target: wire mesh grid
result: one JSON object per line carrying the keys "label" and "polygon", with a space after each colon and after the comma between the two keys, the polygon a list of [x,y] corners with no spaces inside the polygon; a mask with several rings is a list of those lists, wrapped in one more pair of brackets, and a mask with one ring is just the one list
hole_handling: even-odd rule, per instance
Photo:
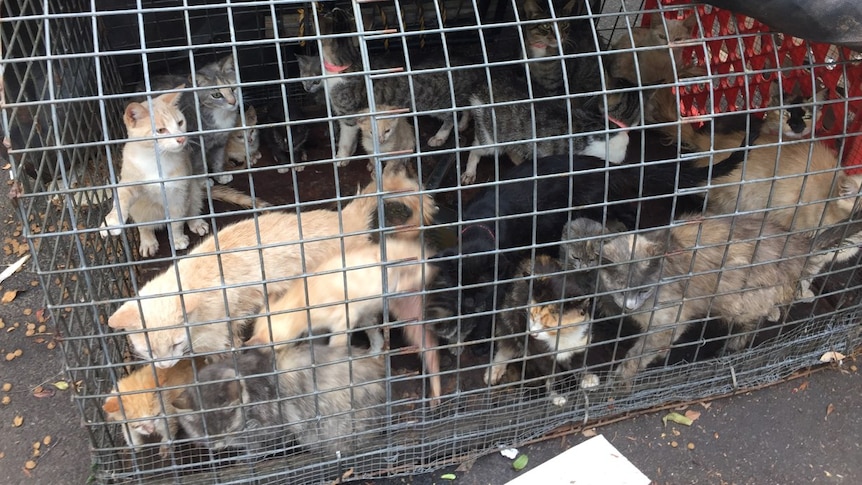
{"label": "wire mesh grid", "polygon": [[[860,181],[853,170],[860,83],[858,54],[773,33],[751,19],[688,2],[493,2],[445,1],[195,3],[167,1],[93,3],[16,1],[2,3],[4,125],[14,177],[12,192],[59,333],[100,482],[306,483],[422,472],[544,435],[550,431],[675,401],[699,399],[777,381],[831,350],[850,352],[859,344],[859,293],[854,212]],[[147,211],[128,198],[146,199]]]}

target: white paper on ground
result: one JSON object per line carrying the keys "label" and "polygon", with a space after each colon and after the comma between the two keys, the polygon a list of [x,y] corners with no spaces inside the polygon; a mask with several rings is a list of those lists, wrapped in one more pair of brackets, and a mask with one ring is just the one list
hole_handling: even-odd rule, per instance
{"label": "white paper on ground", "polygon": [[652,482],[602,436],[598,435],[569,449],[561,454],[509,481],[506,485],[572,485],[648,485]]}

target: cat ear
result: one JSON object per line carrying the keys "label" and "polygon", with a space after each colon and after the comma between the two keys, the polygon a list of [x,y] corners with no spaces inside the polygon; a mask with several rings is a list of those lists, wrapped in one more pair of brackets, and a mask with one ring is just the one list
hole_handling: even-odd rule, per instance
{"label": "cat ear", "polygon": [[650,15],[650,21],[649,25],[651,29],[659,30],[663,30],[662,13],[660,12],[655,12]]}
{"label": "cat ear", "polygon": [[254,106],[249,106],[246,112],[246,124],[250,126],[257,124],[258,118],[257,113]]}
{"label": "cat ear", "polygon": [[693,12],[684,20],[682,25],[690,32],[687,33],[691,33],[692,28],[697,25],[697,16],[695,12]]}
{"label": "cat ear", "polygon": [[224,383],[226,384],[225,395],[227,399],[231,404],[238,403],[242,403],[242,382],[235,380]]}
{"label": "cat ear", "polygon": [[141,327],[141,320],[137,305],[132,302],[126,302],[111,315],[108,320],[109,327],[116,329],[139,328]]}
{"label": "cat ear", "polygon": [[[177,106],[180,98],[183,92],[170,92],[172,93],[167,93],[160,96],[165,102],[172,106]],[[175,89],[182,89],[186,86],[183,84]]]}
{"label": "cat ear", "polygon": [[145,120],[149,121],[149,111],[142,103],[132,102],[126,108],[124,114],[124,121],[127,126],[132,127],[136,126],[139,121]]}
{"label": "cat ear", "polygon": [[858,195],[860,190],[860,182],[862,182],[859,178],[849,176],[845,174],[842,174],[837,185],[838,197],[846,197]]}
{"label": "cat ear", "polygon": [[119,400],[119,396],[110,396],[106,398],[104,403],[102,407],[103,411],[109,414],[117,413],[120,409]]}
{"label": "cat ear", "polygon": [[224,72],[234,72],[235,70],[234,57],[232,53],[221,60],[218,65],[219,69]]}
{"label": "cat ear", "polygon": [[571,0],[566,4],[565,4],[559,12],[558,12],[560,16],[568,16],[572,13],[577,2],[577,0]]}
{"label": "cat ear", "polygon": [[536,2],[535,0],[526,0],[523,4],[523,11],[526,17],[538,15],[542,13],[542,10]]}

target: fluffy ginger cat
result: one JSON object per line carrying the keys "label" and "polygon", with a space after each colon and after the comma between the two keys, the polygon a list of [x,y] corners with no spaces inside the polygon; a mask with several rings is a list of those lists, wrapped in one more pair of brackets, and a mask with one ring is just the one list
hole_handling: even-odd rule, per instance
{"label": "fluffy ginger cat", "polygon": [[142,447],[152,435],[159,435],[162,444],[160,452],[163,457],[167,456],[169,442],[175,437],[178,427],[172,402],[179,396],[185,386],[194,381],[195,365],[200,370],[203,366],[203,359],[183,359],[171,368],[162,368],[144,365],[118,381],[114,394],[106,398],[102,407],[109,421],[121,422],[125,439],[128,445],[138,448]]}
{"label": "fluffy ginger cat", "polygon": [[[253,336],[246,342],[250,345],[289,342],[305,333],[320,334],[323,328],[332,332],[328,345],[347,348],[349,328],[367,325],[384,311],[383,296],[398,293],[413,293],[423,290],[425,281],[433,280],[435,266],[419,263],[434,254],[416,240],[389,239],[385,240],[386,262],[381,259],[381,246],[373,243],[355,243],[345,248],[343,253],[339,250],[333,251],[328,259],[310,269],[315,273],[293,283],[284,295],[272,301],[269,308],[273,315],[260,317],[255,321]],[[399,321],[417,321],[423,318],[423,301],[421,295],[394,296],[386,296],[389,310]],[[430,328],[415,324],[409,324],[403,327],[405,338],[410,344],[420,349],[437,347],[437,338]],[[430,378],[432,398],[436,400],[440,394],[439,360],[436,349],[422,352]],[[378,328],[367,329],[372,353],[381,351],[384,343]],[[382,267],[386,267],[386,280],[384,281]]]}
{"label": "fluffy ginger cat", "polygon": [[[214,237],[208,237],[184,258],[153,279],[140,290],[139,298],[125,302],[107,321],[111,328],[127,331],[132,348],[137,355],[149,360],[157,359],[156,366],[169,367],[188,352],[218,351],[237,346],[244,321],[264,306],[264,274],[267,281],[265,290],[271,297],[282,293],[291,283],[289,278],[317,265],[343,243],[368,238],[367,232],[377,221],[378,194],[376,181],[372,181],[360,194],[339,212],[326,210],[305,211],[298,218],[295,213],[271,212],[230,225],[218,232],[218,247]],[[385,174],[381,181],[384,192],[405,194],[387,199],[387,204],[399,203],[406,207],[407,220],[405,225],[416,227],[430,222],[437,210],[430,196],[417,194],[421,187],[401,171]],[[398,238],[418,238],[418,231],[403,230],[394,233]],[[178,296],[178,278],[181,282],[182,297]]]}
{"label": "fluffy ginger cat", "polygon": [[[812,140],[778,144],[780,140],[777,135],[762,134],[748,151],[746,163],[728,174],[712,179],[719,186],[709,190],[709,209],[723,213],[769,209],[769,219],[786,229],[808,230],[835,223],[850,217],[862,186],[862,174],[849,175],[842,169],[836,153],[820,141]],[[678,140],[696,151],[705,152],[712,150],[737,150],[747,133],[712,134],[708,128],[697,132],[690,123],[661,128],[673,143]],[[660,89],[655,92],[648,104],[649,118],[655,122],[678,121],[679,117],[675,95],[668,89]],[[710,157],[704,157],[694,162],[699,166],[708,166],[711,162]],[[739,186],[740,181],[747,182]]]}
{"label": "fluffy ginger cat", "polygon": [[[138,182],[149,182],[141,185],[124,185],[117,188],[117,204],[105,219],[101,236],[118,235],[123,231],[119,227],[129,216],[137,223],[156,223],[138,226],[140,241],[139,252],[142,257],[150,257],[157,253],[159,246],[154,229],[163,225],[166,218],[172,220],[171,225],[174,249],[183,250],[189,246],[189,237],[184,234],[185,218],[200,216],[203,203],[202,184],[194,179],[175,179],[192,175],[192,167],[186,147],[187,142],[185,118],[178,105],[182,93],[174,92],[161,95],[152,100],[152,114],[145,103],[132,102],[126,107],[123,119],[127,129],[129,141],[123,146],[123,162],[120,177],[123,183]],[[204,236],[209,230],[208,224],[202,219],[189,219],[187,223],[191,231]]]}

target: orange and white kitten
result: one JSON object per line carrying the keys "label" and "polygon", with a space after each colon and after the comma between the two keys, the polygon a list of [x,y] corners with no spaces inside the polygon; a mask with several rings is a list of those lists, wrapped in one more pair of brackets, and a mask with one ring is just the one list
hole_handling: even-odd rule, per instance
{"label": "orange and white kitten", "polygon": [[[405,117],[380,117],[376,118],[377,140],[380,151],[375,151],[371,116],[365,116],[357,119],[357,124],[361,132],[361,144],[366,153],[370,156],[374,154],[385,154],[395,152],[415,152],[415,139],[414,130]],[[381,112],[399,110],[395,107],[386,105],[377,105],[377,111]],[[391,163],[403,163],[408,159],[392,159],[387,161],[387,165]],[[369,172],[374,169],[374,161],[372,157],[368,163]],[[363,109],[359,114],[368,114],[371,110]]]}
{"label": "orange and white kitten", "polygon": [[[642,48],[651,47],[651,49],[639,50],[635,52],[621,52],[613,54],[608,73],[613,77],[624,79],[636,85],[644,85],[674,82],[674,73],[684,66],[682,47],[672,45],[690,38],[697,21],[694,12],[684,20],[666,19],[660,12],[651,14],[649,27],[633,27],[630,35],[626,30],[612,45],[612,50],[632,49],[634,40],[634,47]],[[661,46],[666,46],[669,48],[656,48]]]}
{"label": "orange and white kitten", "polygon": [[[142,358],[156,361],[156,366],[169,367],[187,353],[218,351],[240,346],[239,336],[247,319],[264,307],[264,294],[276,297],[286,290],[294,276],[330,257],[341,244],[369,238],[366,232],[377,222],[378,194],[376,181],[372,181],[362,192],[339,212],[326,210],[303,211],[300,218],[294,213],[270,212],[232,224],[220,230],[215,238],[210,236],[183,258],[144,286],[139,293],[139,298],[125,302],[107,321],[111,328],[127,331],[132,348]],[[404,204],[405,225],[417,227],[429,223],[437,210],[430,195],[418,195],[420,185],[400,171],[383,175],[381,182],[385,192],[405,192],[399,196],[386,199],[386,204]],[[417,231],[396,231],[397,238],[418,238]]]}
{"label": "orange and white kitten", "polygon": [[259,150],[260,146],[260,140],[259,131],[256,126],[258,122],[258,117],[254,106],[249,106],[245,113],[245,129],[243,126],[241,117],[237,117],[237,130],[232,132],[227,141],[226,147],[227,159],[232,161],[250,165],[255,165],[262,156]]}
{"label": "orange and white kitten", "polygon": [[[159,246],[154,230],[165,223],[157,221],[171,220],[174,249],[185,250],[189,244],[189,238],[184,232],[185,218],[200,216],[203,201],[202,182],[192,179],[175,179],[192,175],[192,167],[188,156],[185,118],[178,105],[181,93],[176,92],[164,94],[153,99],[151,114],[146,103],[133,102],[126,107],[123,119],[127,128],[129,141],[123,147],[123,161],[120,178],[124,184],[145,182],[140,185],[124,185],[117,188],[117,204],[105,218],[100,234],[104,238],[121,234],[122,230],[119,226],[130,217],[137,223],[156,223],[138,227],[140,238],[139,252],[142,257],[149,257],[156,254]],[[202,219],[188,219],[189,230],[200,235],[206,235],[210,226]]]}
{"label": "orange and white kitten", "polygon": [[[333,334],[329,338],[329,346],[347,347],[349,329],[373,324],[384,309],[384,296],[387,300],[389,311],[400,321],[417,321],[423,318],[422,295],[412,294],[422,290],[425,282],[434,279],[434,267],[421,262],[434,254],[418,241],[389,238],[385,242],[386,260],[382,260],[382,246],[371,242],[356,242],[344,248],[344,253],[337,247],[327,259],[316,266],[309,266],[310,275],[294,282],[282,296],[271,301],[269,309],[272,315],[259,317],[255,322],[253,334],[246,344],[287,343],[305,334],[322,334],[324,328]],[[422,354],[431,380],[432,399],[440,396],[439,361],[435,333],[421,325],[409,324],[403,327],[406,341],[420,349],[431,347]],[[372,353],[382,351],[384,342],[378,328],[367,329]],[[382,267],[386,267],[386,277],[384,281]],[[409,294],[395,297],[396,293]]]}
{"label": "orange and white kitten", "polygon": [[117,386],[105,400],[102,407],[109,421],[120,422],[127,445],[139,448],[155,435],[159,435],[162,445],[160,451],[163,457],[167,455],[169,441],[173,439],[178,428],[178,422],[173,415],[177,413],[171,403],[180,395],[184,387],[194,381],[195,365],[200,369],[203,365],[203,359],[183,359],[171,368],[162,368],[144,365],[118,381]]}

